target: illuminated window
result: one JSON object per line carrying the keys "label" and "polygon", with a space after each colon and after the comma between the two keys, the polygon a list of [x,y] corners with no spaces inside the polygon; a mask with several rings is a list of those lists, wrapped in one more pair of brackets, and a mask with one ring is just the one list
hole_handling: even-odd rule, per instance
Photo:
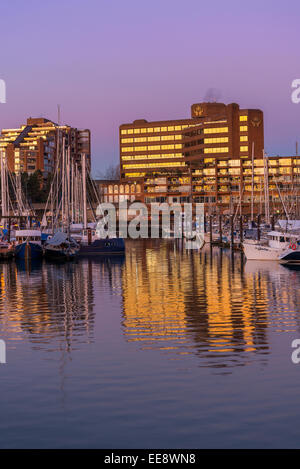
{"label": "illuminated window", "polygon": [[279,164],[282,165],[291,165],[291,159],[284,158],[280,158],[279,160]]}
{"label": "illuminated window", "polygon": [[161,146],[160,145],[156,145],[154,146],[148,146],[148,150],[152,151],[155,150],[153,151],[157,150],[160,150],[161,148]]}
{"label": "illuminated window", "polygon": [[132,134],[133,133],[133,129],[127,129],[127,134]]}
{"label": "illuminated window", "polygon": [[168,131],[174,131],[174,126],[168,126]]}
{"label": "illuminated window", "polygon": [[139,152],[142,151],[147,151],[147,146],[137,146],[135,147],[134,147],[133,151]]}
{"label": "illuminated window", "polygon": [[248,130],[248,126],[240,126],[240,132],[247,132]]}
{"label": "illuminated window", "polygon": [[124,152],[129,152],[130,151],[131,152],[135,149],[132,147],[122,147],[121,151]]}
{"label": "illuminated window", "polygon": [[228,163],[229,166],[240,166],[240,160],[229,160]]}
{"label": "illuminated window", "polygon": [[160,141],[160,138],[162,137],[158,136],[154,136],[152,137],[148,137],[148,141],[150,142],[151,141]]}
{"label": "illuminated window", "polygon": [[248,141],[248,136],[240,136],[240,141],[243,142]]}
{"label": "illuminated window", "polygon": [[[147,141],[147,137],[136,137],[134,140],[134,142],[143,142]],[[129,138],[128,140],[130,140]]]}
{"label": "illuminated window", "polygon": [[220,147],[218,148],[204,148],[204,153],[225,153],[229,151],[229,148],[227,147]]}
{"label": "illuminated window", "polygon": [[240,174],[240,169],[238,168],[229,168],[229,174],[238,175]]}
{"label": "illuminated window", "polygon": [[121,134],[124,134],[122,135],[127,134],[127,129],[123,129],[122,131],[121,129]]}
{"label": "illuminated window", "polygon": [[241,152],[245,152],[248,151],[248,146],[240,146],[240,150]]}
{"label": "illuminated window", "polygon": [[154,130],[154,132],[160,132],[160,127],[155,127]]}
{"label": "illuminated window", "polygon": [[248,120],[248,116],[246,115],[242,115],[244,116],[240,116],[239,120],[242,121],[247,121]]}
{"label": "illuminated window", "polygon": [[138,128],[139,129],[134,129],[134,132],[135,134],[139,134],[140,133],[140,129]]}
{"label": "illuminated window", "polygon": [[205,138],[204,140],[204,144],[217,143],[224,143],[228,142],[228,137],[221,137],[217,138],[218,137],[214,138]]}
{"label": "illuminated window", "polygon": [[225,133],[228,132],[228,127],[221,127],[217,128],[204,128],[204,133],[207,134],[221,133]]}
{"label": "illuminated window", "polygon": [[175,131],[181,130],[181,126],[175,126]]}

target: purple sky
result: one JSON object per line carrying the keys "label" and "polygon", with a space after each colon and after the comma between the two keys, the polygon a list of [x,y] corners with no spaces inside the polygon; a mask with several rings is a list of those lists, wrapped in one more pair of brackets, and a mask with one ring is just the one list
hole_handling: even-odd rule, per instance
{"label": "purple sky", "polygon": [[271,154],[294,154],[296,140],[300,140],[300,104],[296,105],[291,102],[291,81],[300,77],[300,27],[300,4],[298,0],[254,0],[246,3],[239,0],[219,0],[203,2],[196,0],[126,0],[54,0],[47,2],[36,0],[5,0],[1,5],[0,50],[0,78],[7,82],[7,104],[0,104],[0,127],[14,127],[22,123],[29,116],[43,116],[57,120],[57,103],[61,105],[62,121],[71,125],[92,130],[92,150],[94,174],[111,164],[118,162],[118,125],[140,118],[155,120],[190,117],[190,104],[203,100],[209,88],[217,88],[221,94],[220,102],[238,102],[241,107],[261,108],[265,115],[265,148]]}

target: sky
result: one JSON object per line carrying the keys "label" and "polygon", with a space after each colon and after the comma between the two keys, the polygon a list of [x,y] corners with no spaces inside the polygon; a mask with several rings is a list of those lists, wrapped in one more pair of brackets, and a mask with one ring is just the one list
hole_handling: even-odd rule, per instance
{"label": "sky", "polygon": [[16,127],[25,122],[27,117],[46,117],[57,122],[57,104],[61,105],[61,121],[75,127],[92,129],[92,168],[95,176],[112,164],[118,164],[119,158],[118,126],[143,117],[149,121],[190,117],[190,107],[192,103],[203,101],[210,87],[216,89],[222,103],[236,102],[243,108],[258,108],[264,110],[265,136],[265,149],[269,154],[290,155],[295,153],[295,142],[300,140],[300,104],[291,103],[292,81],[300,77],[300,1],[254,0],[247,2],[236,0],[184,0],[54,0],[47,2],[36,0],[2,0],[0,7],[0,78],[6,82],[6,104],[0,104],[0,128]]}

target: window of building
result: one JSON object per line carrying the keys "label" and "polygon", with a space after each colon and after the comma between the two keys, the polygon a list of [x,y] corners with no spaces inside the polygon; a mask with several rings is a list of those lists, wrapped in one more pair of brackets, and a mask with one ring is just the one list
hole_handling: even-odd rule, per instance
{"label": "window of building", "polygon": [[241,115],[239,119],[241,121],[247,121],[248,120],[248,116],[246,115]]}
{"label": "window of building", "polygon": [[213,138],[205,138],[204,140],[204,144],[219,143],[224,143],[228,142],[228,137],[217,137]]}
{"label": "window of building", "polygon": [[243,142],[248,141],[248,136],[247,135],[245,136],[240,136],[240,141]]}
{"label": "window of building", "polygon": [[245,152],[248,151],[248,146],[240,146],[240,150],[241,152]]}
{"label": "window of building", "polygon": [[204,148],[204,153],[225,153],[229,151],[229,148],[227,147],[220,147],[218,148]]}
{"label": "window of building", "polygon": [[240,132],[247,132],[248,130],[248,126],[247,125],[245,126],[240,126]]}
{"label": "window of building", "polygon": [[204,128],[204,133],[207,134],[221,133],[225,133],[228,132],[228,127],[221,127],[217,128]]}

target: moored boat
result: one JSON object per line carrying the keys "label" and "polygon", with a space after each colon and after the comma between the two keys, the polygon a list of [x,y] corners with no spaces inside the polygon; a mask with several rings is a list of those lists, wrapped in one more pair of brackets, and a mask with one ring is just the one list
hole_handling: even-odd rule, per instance
{"label": "moored boat", "polygon": [[279,259],[278,259],[281,264],[288,264],[292,263],[293,264],[300,263],[300,248],[299,244],[295,242],[291,242],[286,250],[279,255]]}
{"label": "moored boat", "polygon": [[296,245],[299,238],[299,233],[285,233],[278,231],[270,231],[266,236],[266,238],[260,241],[248,240],[243,243],[243,250],[247,260],[279,261],[281,255],[288,247],[291,243]]}
{"label": "moored boat", "polygon": [[0,241],[0,260],[2,260],[11,259],[14,255],[14,245],[10,243],[4,241]]}
{"label": "moored boat", "polygon": [[62,232],[58,232],[45,243],[44,250],[44,254],[46,259],[50,260],[63,261],[74,260],[79,251],[79,246],[73,238],[68,238],[67,234]]}
{"label": "moored boat", "polygon": [[25,259],[37,259],[42,258],[43,252],[41,241],[41,231],[37,230],[32,230],[29,229],[25,230],[17,230],[15,236],[16,237],[15,254],[16,258]]}

